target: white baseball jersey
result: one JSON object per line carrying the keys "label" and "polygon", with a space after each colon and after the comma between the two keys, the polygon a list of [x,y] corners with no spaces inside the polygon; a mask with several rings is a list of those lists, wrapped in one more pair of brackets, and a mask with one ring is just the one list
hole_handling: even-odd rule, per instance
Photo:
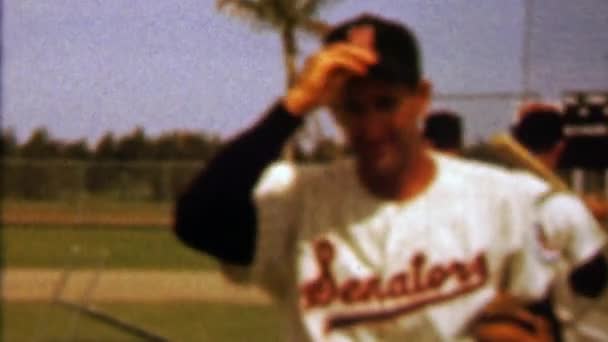
{"label": "white baseball jersey", "polygon": [[601,252],[606,241],[606,237],[600,226],[581,200],[573,194],[560,193],[548,196],[540,203],[539,227],[541,238],[543,255],[554,264],[558,272],[558,280],[555,287],[554,300],[555,308],[559,318],[563,319],[566,338],[573,341],[605,340],[608,336],[608,329],[603,323],[599,324],[592,317],[600,315],[608,317],[607,313],[601,313],[597,308],[598,300],[592,300],[579,296],[572,292],[568,283],[568,275],[572,269],[588,261]]}
{"label": "white baseball jersey", "polygon": [[283,310],[290,340],[341,341],[426,341],[467,339],[467,327],[481,310],[496,294],[499,287],[505,285],[512,294],[525,300],[543,298],[554,276],[554,271],[539,252],[533,228],[537,221],[536,198],[548,189],[545,183],[529,175],[512,173],[483,164],[432,154],[437,166],[436,178],[424,192],[406,201],[386,201],[374,197],[359,182],[353,160],[340,161],[328,166],[298,167],[284,163],[271,166],[259,181],[255,194],[258,217],[258,236],[254,264],[247,269],[249,279],[269,291]]}

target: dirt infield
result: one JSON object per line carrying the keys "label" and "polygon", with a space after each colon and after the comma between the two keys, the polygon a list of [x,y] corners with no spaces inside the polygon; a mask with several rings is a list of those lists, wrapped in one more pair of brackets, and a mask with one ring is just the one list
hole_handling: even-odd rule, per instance
{"label": "dirt infield", "polygon": [[[110,270],[97,273],[92,270],[82,270],[72,271],[68,274],[60,270],[25,268],[4,269],[1,275],[2,287],[1,291],[2,299],[13,303],[24,302],[50,302],[57,298],[84,306],[105,303],[155,303],[204,302],[247,305],[270,304],[270,298],[263,292],[256,288],[236,285],[225,280],[219,272],[159,271],[125,270]],[[574,325],[567,324],[565,333],[569,336],[577,336],[580,340],[603,341],[608,338],[608,300],[606,294],[597,304],[596,311],[589,313]]]}
{"label": "dirt infield", "polygon": [[172,203],[138,202],[124,202],[91,199],[71,202],[27,201],[9,200],[3,201],[2,214],[3,223],[9,225],[32,224],[79,225],[152,226],[169,226],[171,222]]}
{"label": "dirt infield", "polygon": [[157,302],[200,301],[245,304],[266,304],[270,302],[269,297],[259,289],[252,287],[236,285],[225,280],[219,272],[157,271],[108,270],[100,273],[90,270],[78,270],[67,273],[60,270],[38,269],[29,269],[6,269],[2,271],[2,300],[13,301],[49,301],[57,298],[77,302],[87,301],[91,303],[106,302]]}

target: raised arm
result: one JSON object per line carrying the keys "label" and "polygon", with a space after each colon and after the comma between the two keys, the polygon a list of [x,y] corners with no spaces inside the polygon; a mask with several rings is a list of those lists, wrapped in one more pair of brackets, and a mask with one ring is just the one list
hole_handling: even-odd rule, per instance
{"label": "raised arm", "polygon": [[278,157],[283,146],[302,121],[301,117],[315,109],[330,102],[348,76],[366,74],[368,67],[376,62],[375,53],[363,47],[345,43],[337,43],[327,45],[309,58],[295,85],[289,90],[284,98],[278,103],[255,125],[240,135],[226,146],[194,180],[188,190],[179,197],[176,208],[174,230],[179,239],[192,248],[211,254],[224,262],[242,265],[250,265],[253,260],[258,229],[252,195],[254,187],[263,170]]}
{"label": "raised arm", "polygon": [[278,103],[255,125],[228,143],[218,155],[195,178],[188,189],[178,199],[175,214],[174,230],[179,239],[192,248],[211,254],[225,262],[243,265],[249,265],[253,259],[256,234],[256,215],[252,199],[253,188],[265,167],[277,158],[285,143],[303,120],[287,112],[283,104]]}

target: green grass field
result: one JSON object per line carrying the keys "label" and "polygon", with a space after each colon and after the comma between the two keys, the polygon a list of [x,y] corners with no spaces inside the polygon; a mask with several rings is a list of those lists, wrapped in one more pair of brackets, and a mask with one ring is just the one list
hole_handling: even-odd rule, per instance
{"label": "green grass field", "polygon": [[[189,249],[179,242],[167,228],[155,227],[98,225],[93,226],[28,225],[11,225],[0,228],[3,256],[2,260],[4,268],[29,267],[54,269],[68,267],[88,269],[98,267],[103,260],[105,269],[160,270],[216,270],[218,264],[208,256]],[[243,305],[201,302],[169,302],[165,303],[100,303],[94,306],[115,317],[156,333],[173,341],[281,341],[275,308],[268,305]],[[2,324],[0,328],[2,341],[141,341],[142,339],[128,334],[103,322],[84,315],[80,316],[68,308],[48,302],[20,302],[4,301],[2,305]]]}
{"label": "green grass field", "polygon": [[[0,230],[0,240],[2,244],[2,264],[3,268],[88,269],[99,267],[103,261],[104,269],[187,271],[216,271],[219,265],[209,257],[188,248],[178,241],[166,225],[128,225],[123,222],[135,217],[144,221],[163,221],[168,217],[170,205],[159,203],[119,203],[93,199],[81,203],[9,201],[3,203],[4,218],[11,217],[15,223],[3,226]],[[171,341],[281,341],[277,311],[271,305],[248,305],[196,302],[134,303],[94,303],[96,307],[115,317],[166,337]],[[2,324],[0,328],[0,340],[9,342],[34,341],[141,341],[142,339],[128,334],[103,322],[84,315],[79,316],[71,309],[45,301],[22,302],[6,301],[2,303]],[[75,213],[81,217],[94,216],[96,224],[79,225],[72,224]],[[24,222],[34,222],[34,224],[20,224]]]}
{"label": "green grass field", "polygon": [[[97,267],[103,258],[103,252],[108,251],[105,268],[124,269],[199,270],[215,270],[218,264],[210,258],[187,248],[178,241],[169,230],[161,228],[97,226],[86,227],[62,226],[8,226],[1,229],[4,255],[3,261],[4,267],[60,268],[64,267],[87,268]],[[113,316],[166,337],[173,341],[280,341],[280,330],[277,326],[277,313],[273,307],[261,305],[253,306],[199,302],[181,303],[103,303],[95,305]],[[69,309],[49,302],[5,302],[2,306],[2,341],[141,341],[142,339],[128,334],[118,329],[86,316],[79,316]],[[77,245],[79,252],[73,251]]]}
{"label": "green grass field", "polygon": [[134,227],[92,226],[38,226],[6,226],[1,230],[3,246],[3,259],[4,267],[25,267],[58,268],[68,267],[81,268],[97,267],[103,260],[106,268],[169,269],[177,270],[190,269],[204,270],[217,268],[217,263],[209,257],[188,248],[176,239],[169,229],[161,228]]}
{"label": "green grass field", "polygon": [[[277,312],[271,306],[248,306],[201,303],[176,303],[174,304],[107,304],[97,307],[108,313],[165,337],[172,341],[281,341],[281,331],[277,327]],[[31,341],[100,341],[143,341],[139,338],[86,316],[80,316],[66,308],[57,305],[42,303],[3,303],[4,319],[2,341],[12,342]]]}

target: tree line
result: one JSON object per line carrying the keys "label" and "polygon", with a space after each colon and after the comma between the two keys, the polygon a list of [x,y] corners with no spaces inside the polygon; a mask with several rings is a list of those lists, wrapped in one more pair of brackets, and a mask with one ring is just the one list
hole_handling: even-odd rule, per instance
{"label": "tree line", "polygon": [[2,155],[7,158],[35,159],[39,160],[58,159],[65,159],[87,161],[117,161],[160,160],[207,160],[221,147],[222,141],[218,136],[204,133],[182,132],[168,132],[155,137],[148,136],[142,127],[138,127],[131,132],[121,136],[117,136],[110,132],[106,133],[93,147],[84,139],[69,141],[52,138],[46,128],[38,128],[34,130],[27,140],[22,143],[18,143],[14,132],[10,130],[3,130],[0,139],[0,145],[2,149]]}
{"label": "tree line", "polygon": [[[10,130],[4,130],[0,135],[0,146],[2,154],[2,190],[4,197],[38,200],[56,200],[77,199],[83,196],[91,196],[122,200],[169,200],[174,198],[210,158],[221,149],[225,142],[217,136],[211,134],[187,132],[168,132],[155,137],[148,136],[143,128],[137,128],[127,134],[119,136],[108,132],[92,146],[84,139],[69,141],[53,138],[45,128],[38,128],[23,142],[19,143],[14,133]],[[320,139],[312,149],[302,149],[299,144],[295,144],[293,156],[296,162],[327,162],[339,157],[345,153],[345,149],[330,139]]]}
{"label": "tree line", "polygon": [[[114,161],[118,162],[141,161],[207,161],[223,146],[224,142],[219,136],[203,132],[175,131],[161,134],[155,137],[147,135],[144,129],[139,127],[124,135],[118,136],[111,132],[104,134],[96,144],[91,145],[84,139],[80,139],[69,141],[53,138],[46,128],[41,127],[34,130],[25,142],[19,143],[13,131],[9,129],[3,130],[0,135],[0,146],[2,157],[10,159],[44,160],[61,159],[83,161]],[[298,162],[326,162],[337,158],[347,153],[344,147],[338,144],[333,139],[325,138],[314,143],[314,148],[305,149],[299,144],[294,144],[294,151],[293,158]]]}

